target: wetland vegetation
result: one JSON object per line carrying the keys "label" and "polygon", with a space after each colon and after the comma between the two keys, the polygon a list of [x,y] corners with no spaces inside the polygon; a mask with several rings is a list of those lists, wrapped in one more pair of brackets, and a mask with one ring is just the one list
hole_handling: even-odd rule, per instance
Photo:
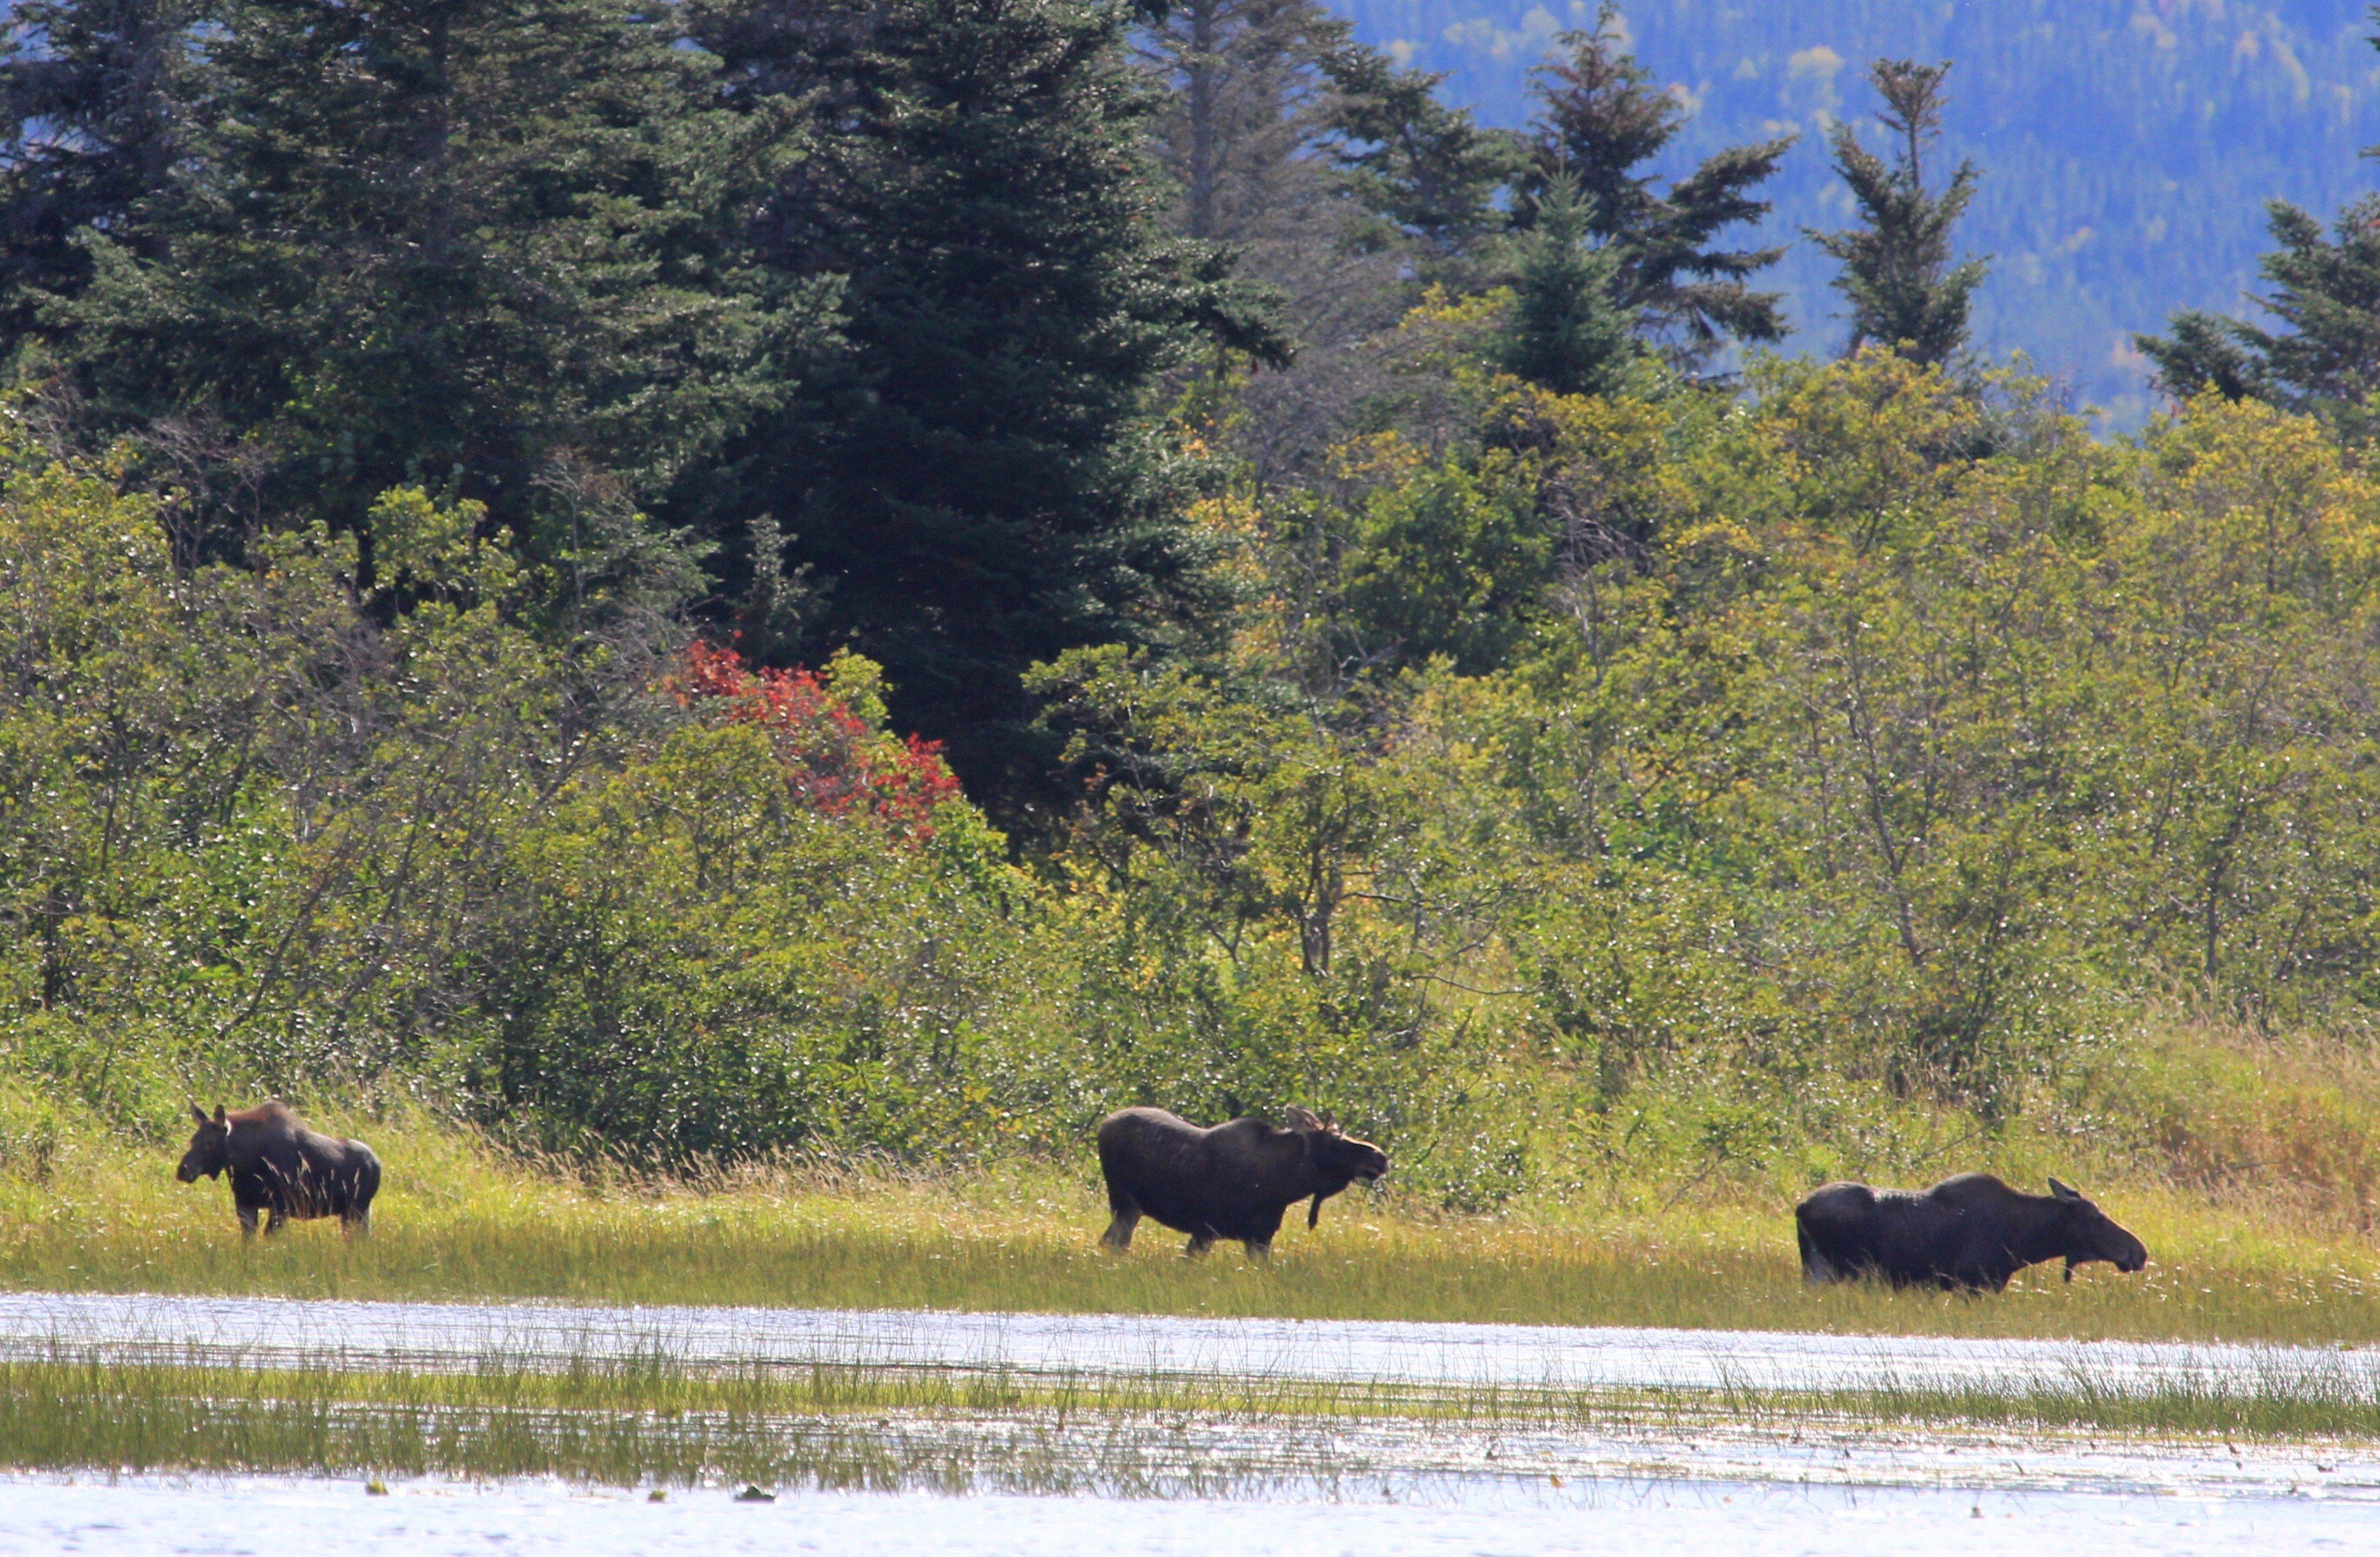
{"label": "wetland vegetation", "polygon": [[[1656,1444],[1715,1432],[1784,1442],[1896,1431],[1970,1438],[2017,1432],[2032,1444],[2088,1437],[2155,1444],[2202,1439],[2327,1442],[2380,1439],[2380,1372],[2332,1357],[2228,1379],[2166,1381],[2148,1390],[2094,1376],[2086,1365],[2004,1381],[1905,1379],[1850,1389],[1474,1389],[1223,1376],[1026,1373],[813,1364],[693,1370],[653,1358],[483,1359],[469,1369],[411,1371],[345,1367],[270,1368],[79,1356],[64,1347],[47,1357],[0,1362],[0,1458],[15,1467],[556,1477],[615,1484],[754,1481],[771,1487],[1121,1496],[1230,1496],[1378,1473],[1365,1452],[1437,1443],[1438,1467],[1495,1474],[1499,1442],[1526,1455],[1566,1435]],[[1317,1455],[1313,1445],[1345,1434],[1338,1452]]]}
{"label": "wetland vegetation", "polygon": [[1802,1285],[1787,1192],[1661,1188],[1634,1201],[1523,1203],[1491,1216],[1450,1213],[1423,1197],[1354,1191],[1331,1204],[1318,1231],[1287,1228],[1269,1267],[1250,1266],[1234,1248],[1187,1262],[1172,1238],[1116,1257],[1096,1246],[1106,1213],[1088,1162],[1070,1173],[1015,1163],[962,1175],[754,1165],[704,1178],[565,1174],[530,1169],[453,1130],[418,1125],[377,1133],[390,1177],[370,1241],[350,1245],[313,1225],[243,1246],[220,1187],[174,1184],[166,1159],[130,1151],[101,1135],[62,1145],[45,1181],[0,1174],[0,1270],[10,1288],[472,1300],[534,1298],[611,1302],[1382,1319],[2151,1339],[2380,1343],[2380,1259],[2352,1222],[2274,1206],[2220,1205],[2169,1186],[2118,1187],[2101,1198],[2150,1244],[2155,1261],[2138,1277],[2088,1266],[2067,1284],[2051,1265],[2024,1273],[2003,1299]]}

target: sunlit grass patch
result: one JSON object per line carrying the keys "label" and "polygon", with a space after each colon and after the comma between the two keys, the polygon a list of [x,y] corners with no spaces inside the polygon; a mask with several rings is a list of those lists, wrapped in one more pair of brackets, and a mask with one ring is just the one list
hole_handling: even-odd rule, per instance
{"label": "sunlit grass patch", "polygon": [[1269,1267],[1251,1266],[1232,1245],[1196,1263],[1180,1258],[1179,1239],[1149,1227],[1126,1257],[1097,1248],[1105,1211],[1087,1175],[1016,1166],[935,1178],[777,1168],[696,1182],[617,1177],[596,1183],[527,1169],[448,1131],[373,1130],[388,1172],[370,1242],[345,1245],[331,1223],[299,1224],[280,1239],[241,1244],[221,1184],[176,1185],[170,1155],[81,1138],[61,1142],[42,1177],[0,1173],[0,1283],[21,1290],[146,1291],[472,1301],[534,1298],[595,1302],[1372,1319],[1989,1335],[2380,1344],[2380,1255],[2353,1230],[2162,1188],[2099,1190],[2103,1204],[2148,1240],[2155,1262],[2138,1277],[2088,1266],[2068,1285],[2055,1265],[2038,1267],[1997,1298],[1801,1285],[1787,1198],[1742,1191],[1646,1207],[1526,1201],[1500,1217],[1452,1217],[1401,1198],[1355,1191],[1330,1202],[1316,1233],[1293,1217]]}

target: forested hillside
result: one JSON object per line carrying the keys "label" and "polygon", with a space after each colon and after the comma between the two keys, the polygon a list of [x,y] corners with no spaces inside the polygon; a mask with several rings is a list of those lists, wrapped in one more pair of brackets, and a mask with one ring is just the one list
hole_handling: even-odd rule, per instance
{"label": "forested hillside", "polygon": [[[1571,40],[1518,131],[1483,125],[1311,0],[1192,0],[1161,15],[1085,0],[402,0],[366,11],[287,0],[28,0],[0,69],[0,1166],[71,1116],[154,1133],[197,1088],[418,1106],[538,1150],[677,1165],[793,1150],[1074,1161],[1104,1111],[1150,1101],[1202,1117],[1318,1104],[1390,1146],[1411,1190],[1462,1207],[1642,1177],[1898,1172],[1941,1143],[2027,1129],[2222,1185],[2272,1162],[2270,1059],[2282,1040],[2369,1048],[2380,988],[2380,502],[2369,467],[2380,365],[2380,220],[2289,228],[2289,329],[2266,338],[2142,309],[2183,409],[2128,438],[2096,438],[2051,387],[1979,356],[1977,332],[2086,307],[2091,243],[2026,293],[1960,260],[2026,174],[1955,127],[2015,64],[1776,66],[1796,116],[1720,137],[1609,30]],[[1789,333],[1768,198],[1806,176],[1820,107],[1837,111],[1821,256],[1863,349]],[[2213,57],[2177,39],[2096,89],[2173,106],[2177,84],[2252,121],[2279,43]],[[2367,1206],[2380,1152],[2327,1081],[2285,1099],[2321,1195]],[[2247,159],[2188,209],[2249,231],[2290,180]],[[1769,24],[1706,18],[1757,86]],[[2060,189],[2139,180],[2115,151],[2076,159]],[[2354,177],[2348,140],[2291,176]]]}
{"label": "forested hillside", "polygon": [[[2368,46],[2364,0],[1806,0],[1770,6],[1735,0],[1628,0],[1621,9],[1641,61],[1694,112],[1670,153],[1673,171],[1721,146],[1793,131],[1803,138],[1772,186],[1771,242],[1840,225],[1845,208],[1822,143],[1827,118],[1864,114],[1863,67],[1877,56],[1953,60],[1946,149],[1985,170],[1963,241],[1994,262],[1976,303],[1977,341],[1994,353],[2021,348],[2128,427],[2147,411],[2146,369],[2128,341],[2185,306],[2237,312],[2267,242],[2260,202],[2287,198],[2325,217],[2374,181],[2357,152],[2380,137],[2380,60]],[[1449,73],[1442,92],[1498,125],[1518,126],[1528,116],[1528,79],[1560,29],[1592,26],[1592,0],[1336,0],[1361,37],[1419,67]],[[1822,350],[1843,335],[1824,258],[1804,242],[1779,268],[1796,325]]]}

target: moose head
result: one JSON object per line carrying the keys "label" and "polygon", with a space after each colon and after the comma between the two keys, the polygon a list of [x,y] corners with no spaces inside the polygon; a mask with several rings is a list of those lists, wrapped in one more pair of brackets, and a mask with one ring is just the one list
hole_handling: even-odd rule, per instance
{"label": "moose head", "polygon": [[219,1174],[230,1166],[229,1141],[230,1130],[225,1107],[219,1104],[212,1120],[199,1104],[191,1103],[188,1109],[198,1126],[176,1171],[177,1181],[187,1184]]}
{"label": "moose head", "polygon": [[1332,1114],[1317,1115],[1303,1107],[1292,1106],[1286,1112],[1287,1125],[1304,1139],[1316,1176],[1330,1184],[1330,1187],[1314,1196],[1309,1210],[1308,1228],[1318,1225],[1321,1202],[1352,1181],[1375,1182],[1388,1171],[1389,1162],[1385,1153],[1374,1144],[1344,1135]]}
{"label": "moose head", "polygon": [[2148,1253],[2143,1241],[2110,1219],[2079,1191],[2053,1176],[2047,1180],[2058,1217],[2057,1230],[2065,1260],[2064,1280],[2070,1282],[2076,1265],[2104,1259],[2128,1274],[2144,1268]]}

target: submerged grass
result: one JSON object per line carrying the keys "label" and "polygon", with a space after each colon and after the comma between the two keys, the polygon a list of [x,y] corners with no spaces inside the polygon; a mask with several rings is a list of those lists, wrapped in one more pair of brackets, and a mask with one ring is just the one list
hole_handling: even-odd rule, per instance
{"label": "submerged grass", "polygon": [[1180,1259],[1178,1239],[1148,1228],[1128,1256],[1104,1256],[1094,1243],[1105,1211],[1087,1180],[1019,1169],[932,1181],[783,1171],[698,1185],[617,1179],[599,1186],[527,1171],[448,1132],[373,1132],[388,1173],[369,1243],[344,1245],[330,1223],[302,1224],[280,1239],[242,1245],[220,1184],[174,1184],[171,1154],[67,1141],[35,1176],[0,1172],[0,1284],[25,1290],[206,1293],[458,1301],[522,1298],[601,1302],[1418,1320],[1976,1335],[2380,1344],[2380,1253],[2355,1229],[2217,1206],[2171,1189],[2101,1193],[2102,1204],[2147,1239],[2155,1262],[2138,1277],[2089,1266],[2069,1285],[2041,1266],[1998,1298],[1801,1286],[1787,1198],[1743,1194],[1641,1209],[1546,1206],[1493,1218],[1452,1218],[1356,1190],[1330,1204],[1315,1234],[1293,1216],[1269,1267],[1250,1266],[1232,1245],[1195,1264]]}
{"label": "submerged grass", "polygon": [[0,1463],[16,1468],[553,1477],[612,1485],[735,1481],[824,1489],[1213,1497],[1377,1474],[1378,1465],[1344,1442],[1318,1455],[1329,1422],[1410,1425],[1408,1471],[1463,1463],[1463,1449],[1507,1433],[1564,1431],[1646,1443],[1718,1429],[1754,1434],[1854,1433],[1886,1428],[2087,1432],[2168,1443],[2198,1437],[2329,1442],[2380,1440],[2380,1372],[2350,1366],[2130,1390],[2080,1374],[1986,1384],[1923,1381],[1835,1391],[1545,1391],[1154,1377],[1082,1377],[825,1366],[700,1372],[652,1361],[590,1360],[562,1369],[490,1365],[458,1373],[191,1366],[66,1355],[0,1365]]}

